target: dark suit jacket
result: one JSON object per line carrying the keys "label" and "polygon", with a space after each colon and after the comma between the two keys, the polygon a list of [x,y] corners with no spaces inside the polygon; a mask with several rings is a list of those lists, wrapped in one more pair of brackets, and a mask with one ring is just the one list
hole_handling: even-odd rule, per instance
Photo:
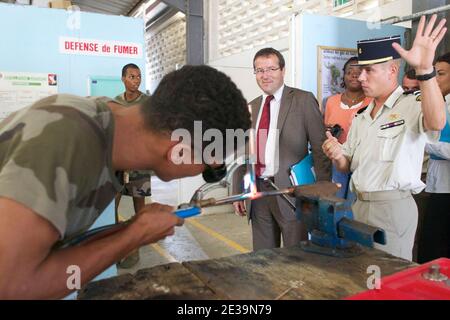
{"label": "dark suit jacket", "polygon": [[[317,181],[324,180],[331,181],[331,162],[325,155],[322,150],[322,144],[326,138],[323,120],[317,101],[312,93],[298,89],[285,86],[282,96],[277,124],[277,128],[280,133],[278,145],[279,159],[279,169],[274,178],[275,184],[280,188],[290,187],[291,183],[289,178],[290,166],[302,160],[308,153],[308,142],[311,144],[315,171]],[[252,127],[255,128],[257,119],[262,102],[262,95],[249,103],[252,108]],[[291,213],[292,211],[282,198],[277,197],[280,208],[282,211]],[[242,181],[242,170],[233,181],[239,185],[239,181]],[[246,203],[248,212],[251,212],[250,203]],[[295,219],[293,213],[291,221]]]}

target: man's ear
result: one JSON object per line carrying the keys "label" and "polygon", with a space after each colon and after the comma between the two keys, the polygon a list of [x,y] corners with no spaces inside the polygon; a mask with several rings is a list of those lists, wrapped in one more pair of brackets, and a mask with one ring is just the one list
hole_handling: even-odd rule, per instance
{"label": "man's ear", "polygon": [[187,145],[181,142],[173,141],[166,154],[166,160],[176,165],[185,164],[192,164],[192,150],[190,145]]}
{"label": "man's ear", "polygon": [[398,77],[399,73],[400,73],[401,63],[401,62],[397,60],[393,60],[390,65],[389,71],[390,70],[391,74],[392,73],[394,77]]}

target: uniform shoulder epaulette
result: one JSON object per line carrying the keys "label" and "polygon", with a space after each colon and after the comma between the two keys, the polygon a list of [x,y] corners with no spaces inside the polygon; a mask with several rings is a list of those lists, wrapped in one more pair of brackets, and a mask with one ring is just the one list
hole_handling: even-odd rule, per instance
{"label": "uniform shoulder epaulette", "polygon": [[408,90],[403,92],[403,95],[413,95],[413,94],[415,95],[420,94],[420,90],[412,89],[413,90]]}
{"label": "uniform shoulder epaulette", "polygon": [[420,102],[421,100],[421,91],[419,90],[408,90],[403,93],[403,95],[407,96],[412,95],[416,97],[416,101]]}
{"label": "uniform shoulder epaulette", "polygon": [[356,117],[361,114],[365,111],[367,111],[365,110],[369,107],[367,106],[363,108],[362,108],[359,110],[357,112],[355,116]]}

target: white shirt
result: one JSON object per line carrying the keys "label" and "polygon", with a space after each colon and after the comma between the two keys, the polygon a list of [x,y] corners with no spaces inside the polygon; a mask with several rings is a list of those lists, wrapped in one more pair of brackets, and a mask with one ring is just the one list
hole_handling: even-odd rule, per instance
{"label": "white shirt", "polygon": [[418,193],[426,186],[420,179],[422,168],[425,144],[429,142],[433,143],[439,140],[439,132],[430,131],[426,132],[423,125],[423,115],[420,102],[414,94],[404,95],[402,87],[398,87],[391,95],[380,109],[373,120],[370,113],[374,108],[375,104],[374,100],[363,113],[359,115],[353,120],[346,143],[342,146],[344,153],[351,161],[352,181],[352,189],[362,192],[397,190],[410,190],[414,193]]}
{"label": "white shirt", "polygon": [[[434,160],[430,158],[429,163],[427,175],[426,186],[426,192],[435,193],[450,193],[450,143],[442,142],[438,142],[434,144],[427,144],[425,150],[428,153],[447,160]],[[450,94],[446,96],[446,100],[448,112],[450,115]],[[450,123],[450,118],[446,120]]]}
{"label": "white shirt", "polygon": [[362,101],[359,103],[355,105],[351,106],[347,105],[341,101],[341,104],[340,105],[341,109],[347,110],[352,109],[356,109],[360,107],[362,106],[360,105],[362,105],[364,101]]}
{"label": "white shirt", "polygon": [[[265,169],[262,173],[262,177],[272,177],[278,172],[279,166],[278,145],[279,133],[277,127],[279,113],[282,96],[285,85],[283,85],[273,94],[274,98],[270,101],[270,117],[269,130],[266,144],[265,155]],[[269,95],[263,94],[262,102],[257,119],[256,128],[258,128],[263,109],[264,104],[266,99]]]}

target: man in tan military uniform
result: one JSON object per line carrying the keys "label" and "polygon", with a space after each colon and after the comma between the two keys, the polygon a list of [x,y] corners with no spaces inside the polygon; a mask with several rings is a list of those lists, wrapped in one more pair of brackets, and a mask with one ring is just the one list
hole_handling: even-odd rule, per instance
{"label": "man in tan military uniform", "polygon": [[[115,208],[116,222],[120,221],[118,209],[122,195],[128,196],[132,197],[135,213],[138,213],[145,205],[145,197],[151,196],[151,171],[145,170],[127,170],[118,172],[118,178],[124,185],[124,186],[121,192],[117,194],[115,201]],[[138,66],[132,63],[125,65],[122,69],[122,81],[125,87],[125,92],[115,97],[115,100],[127,107],[138,104],[144,105],[150,97],[140,91],[139,88],[141,84],[141,72]],[[130,268],[137,264],[139,260],[139,250],[137,250],[118,263],[118,266],[122,268]]]}
{"label": "man in tan military uniform", "polygon": [[[194,121],[202,121],[203,130],[217,129],[225,136],[227,130],[248,129],[251,124],[247,104],[240,91],[228,76],[208,66],[186,66],[163,77],[151,102],[126,108],[108,98],[83,98],[70,95],[55,95],[41,100],[11,115],[0,124],[0,299],[38,299],[61,298],[73,291],[72,283],[75,276],[84,285],[107,268],[141,246],[156,242],[174,233],[174,227],[183,224],[183,220],[174,215],[172,207],[154,203],[144,207],[128,225],[101,234],[76,246],[61,249],[61,243],[87,230],[123,187],[114,172],[127,169],[140,170],[153,170],[158,177],[164,181],[201,174],[222,167],[215,158],[195,162],[191,156],[195,151],[202,154],[207,145],[194,146],[170,137],[177,128],[184,128],[193,135]],[[181,164],[172,156],[180,150],[188,150],[184,154],[187,158]],[[228,151],[224,141],[223,149]]]}
{"label": "man in tan military uniform", "polygon": [[[396,37],[363,41],[358,42],[358,60],[363,69],[359,79],[366,96],[375,98],[372,103],[354,119],[347,142],[342,146],[329,134],[322,148],[340,171],[352,171],[352,187],[358,198],[352,208],[356,220],[382,228],[386,231],[387,244],[377,248],[411,261],[417,222],[417,207],[411,194],[420,192],[425,186],[420,179],[425,143],[439,140],[439,132],[445,124],[445,112],[443,99],[433,73],[433,61],[436,48],[446,32],[443,21],[434,29],[435,15],[425,28],[425,18],[422,17],[413,46],[408,52],[399,46],[400,38]],[[410,66],[415,68],[423,96],[404,95],[402,89],[398,84],[398,78],[400,65],[399,56],[404,58]]]}

